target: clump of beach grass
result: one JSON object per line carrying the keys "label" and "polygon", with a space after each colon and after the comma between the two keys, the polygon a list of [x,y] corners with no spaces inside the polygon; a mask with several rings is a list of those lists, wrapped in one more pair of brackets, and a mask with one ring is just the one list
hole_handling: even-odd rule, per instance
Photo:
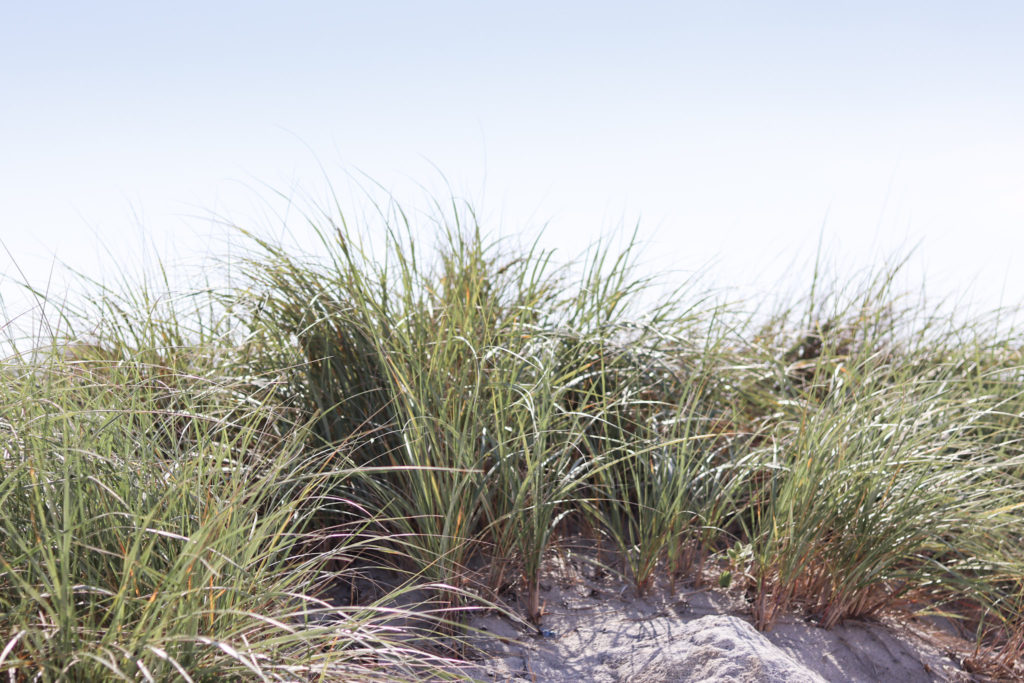
{"label": "clump of beach grass", "polygon": [[[58,333],[4,362],[0,547],[0,671],[41,671],[44,678],[120,677],[409,678],[457,674],[448,656],[459,648],[461,610],[492,607],[519,592],[527,619],[543,624],[540,584],[543,561],[572,536],[587,536],[615,552],[611,564],[643,594],[659,576],[702,582],[719,570],[721,585],[745,591],[757,626],[768,630],[784,611],[801,611],[825,627],[910,606],[949,615],[977,633],[974,666],[1003,675],[1019,671],[1024,629],[1020,610],[1024,571],[1021,335],[1000,317],[964,322],[895,292],[898,262],[843,284],[816,273],[807,298],[764,315],[691,282],[655,298],[655,279],[639,274],[635,239],[619,252],[600,242],[575,263],[560,263],[535,243],[522,248],[490,237],[471,208],[454,201],[422,217],[385,204],[374,223],[352,227],[340,213],[316,209],[307,215],[318,239],[316,254],[303,253],[248,229],[238,232],[248,249],[225,286],[203,285],[173,297],[145,284],[98,292],[90,309],[62,309]],[[396,593],[369,604],[336,605],[324,599],[330,588],[371,567],[405,577]],[[392,602],[414,588],[432,596],[400,626]],[[366,248],[371,228],[384,237],[382,251]],[[436,237],[428,250],[413,236],[426,232]]]}
{"label": "clump of beach grass", "polygon": [[353,472],[342,441],[330,449],[312,449],[303,414],[279,399],[280,383],[272,376],[239,375],[232,338],[220,321],[180,318],[191,301],[138,296],[131,301],[107,291],[86,316],[63,309],[64,323],[101,319],[82,343],[71,329],[3,361],[0,399],[0,671],[25,680],[310,680],[314,679],[413,680],[452,662],[435,654],[409,648],[393,631],[394,610],[328,604],[318,594],[324,560],[344,558],[348,549],[375,544],[374,527],[361,515],[334,532],[330,553],[303,553],[326,531],[312,526],[321,508],[340,506],[332,494]]}

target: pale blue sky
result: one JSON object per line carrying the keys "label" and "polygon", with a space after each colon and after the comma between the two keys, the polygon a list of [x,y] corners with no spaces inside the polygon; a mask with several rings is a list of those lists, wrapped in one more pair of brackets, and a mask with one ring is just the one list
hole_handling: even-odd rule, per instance
{"label": "pale blue sky", "polygon": [[[984,304],[1021,303],[1024,291],[1024,2],[632,2],[381,2],[4,3],[0,17],[0,238],[32,279],[44,276],[52,255],[102,277],[112,268],[96,245],[98,238],[125,262],[145,243],[180,256],[202,251],[210,223],[193,217],[212,210],[259,228],[252,187],[264,182],[286,193],[322,192],[321,162],[346,196],[346,172],[363,171],[414,203],[417,183],[440,189],[435,163],[458,192],[474,200],[489,224],[509,235],[550,223],[545,243],[570,256],[593,237],[638,220],[651,268],[691,271],[714,261],[709,274],[719,284],[766,288],[797,262],[810,260],[820,230],[827,249],[852,269],[920,242],[911,273],[926,273],[933,293],[962,292],[971,282]],[[9,258],[0,254],[0,273],[13,274]]]}

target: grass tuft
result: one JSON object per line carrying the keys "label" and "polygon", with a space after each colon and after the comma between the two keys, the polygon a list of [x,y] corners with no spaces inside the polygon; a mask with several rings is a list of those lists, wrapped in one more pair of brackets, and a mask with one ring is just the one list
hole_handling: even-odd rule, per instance
{"label": "grass tuft", "polygon": [[[494,607],[519,593],[528,620],[543,622],[539,585],[543,561],[573,535],[614,550],[614,562],[642,594],[661,576],[720,585],[746,591],[757,627],[768,630],[784,611],[800,611],[825,627],[913,605],[950,615],[978,634],[971,666],[1003,677],[1021,672],[1024,565],[1021,337],[997,315],[964,324],[893,292],[898,263],[853,283],[830,283],[817,272],[807,300],[766,314],[721,301],[694,281],[659,299],[652,279],[637,274],[635,241],[620,252],[598,243],[579,262],[560,265],[536,244],[517,250],[488,237],[472,210],[454,202],[430,217],[437,248],[423,253],[410,217],[390,205],[380,211],[383,250],[371,255],[363,233],[326,211],[310,213],[321,245],[317,255],[302,254],[252,232],[239,232],[249,251],[223,287],[206,283],[172,295],[168,276],[111,290],[82,280],[92,296],[78,306],[40,296],[52,316],[32,339],[12,341],[0,389],[0,672],[43,680],[131,679],[382,680],[458,677],[462,610]],[[370,579],[383,587],[375,595],[359,594]]]}

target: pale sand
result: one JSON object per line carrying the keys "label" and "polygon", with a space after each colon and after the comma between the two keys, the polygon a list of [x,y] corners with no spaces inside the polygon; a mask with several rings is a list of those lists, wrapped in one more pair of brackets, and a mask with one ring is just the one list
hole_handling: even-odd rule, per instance
{"label": "pale sand", "polygon": [[[959,663],[971,650],[971,643],[934,624],[905,615],[878,620],[849,620],[827,631],[793,615],[784,617],[768,633],[759,633],[750,624],[749,609],[741,595],[719,590],[658,586],[641,599],[629,585],[601,571],[569,561],[556,560],[549,564],[542,584],[545,613],[540,625],[544,632],[492,612],[472,615],[468,625],[480,630],[478,659],[468,671],[478,680],[591,682],[720,681],[753,682],[770,681],[895,681],[901,683],[992,680],[967,673]],[[516,599],[508,607],[517,612]]]}
{"label": "pale sand", "polygon": [[[673,587],[663,580],[640,598],[632,586],[593,561],[594,553],[555,554],[546,561],[541,595],[544,612],[539,628],[523,620],[523,596],[514,590],[503,596],[513,619],[494,610],[473,610],[466,619],[476,651],[466,653],[466,662],[456,668],[481,681],[593,682],[732,681],[739,683],[849,681],[913,683],[935,681],[987,681],[994,680],[966,672],[961,664],[974,648],[949,622],[902,613],[871,620],[848,620],[827,631],[795,615],[784,615],[770,631],[761,634],[752,627],[749,606],[740,592],[681,585]],[[398,608],[407,616],[394,619],[394,627],[429,626],[429,620],[416,624],[429,592],[414,589],[387,606]],[[357,581],[358,602],[381,598],[394,586],[382,572]],[[704,585],[712,585],[719,572],[706,571]],[[1024,680],[1008,676],[1002,680]]]}

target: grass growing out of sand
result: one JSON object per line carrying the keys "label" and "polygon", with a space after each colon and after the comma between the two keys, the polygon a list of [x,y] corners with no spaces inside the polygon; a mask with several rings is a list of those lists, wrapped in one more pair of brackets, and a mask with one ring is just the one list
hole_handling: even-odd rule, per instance
{"label": "grass growing out of sand", "polygon": [[[958,324],[895,295],[891,269],[844,288],[817,278],[807,300],[768,315],[724,304],[690,284],[652,304],[653,280],[637,276],[632,246],[620,254],[601,246],[570,268],[536,247],[513,252],[485,237],[470,210],[437,207],[437,249],[424,255],[400,211],[388,225],[386,253],[372,259],[340,216],[313,215],[323,247],[315,259],[245,232],[248,257],[233,272],[232,285],[170,295],[143,284],[96,290],[90,304],[72,310],[55,301],[50,327],[3,361],[0,412],[0,672],[40,673],[41,680],[398,679],[440,674],[459,632],[457,611],[520,592],[528,619],[543,621],[538,589],[542,561],[568,537],[590,536],[617,552],[611,564],[644,592],[658,575],[697,581],[717,567],[723,584],[746,589],[757,626],[769,629],[782,611],[802,611],[825,626],[913,601],[948,610],[978,632],[979,660],[994,668],[1015,666],[1024,649],[1024,485],[1021,333],[986,320]],[[403,622],[389,600],[340,606],[323,602],[324,589],[372,566],[385,566],[410,578],[398,591],[417,588],[434,596]]]}

